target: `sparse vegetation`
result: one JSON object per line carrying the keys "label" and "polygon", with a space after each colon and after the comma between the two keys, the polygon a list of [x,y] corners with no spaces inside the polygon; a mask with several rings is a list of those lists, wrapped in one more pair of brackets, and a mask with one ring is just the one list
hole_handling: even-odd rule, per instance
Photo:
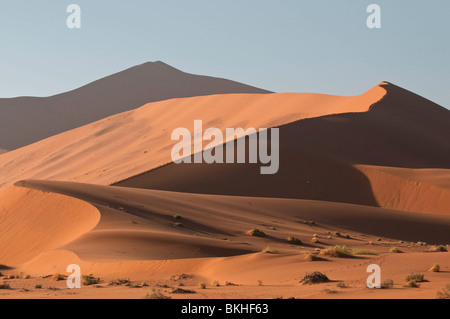
{"label": "sparse vegetation", "polygon": [[42,285],[41,284],[37,284],[36,286],[35,284],[35,289],[42,289]]}
{"label": "sparse vegetation", "polygon": [[428,243],[419,241],[418,243],[417,241],[417,246],[427,246],[427,244]]}
{"label": "sparse vegetation", "polygon": [[238,286],[240,285],[230,282],[226,281],[225,285],[228,286]]}
{"label": "sparse vegetation", "polygon": [[406,286],[406,287],[413,288],[418,288],[420,287],[420,283],[419,285],[416,281],[412,280],[413,281],[409,281],[407,285]]}
{"label": "sparse vegetation", "polygon": [[51,279],[53,281],[60,281],[64,279],[64,276],[58,273],[57,273],[53,274],[53,275]]}
{"label": "sparse vegetation", "polygon": [[179,227],[183,227],[184,226],[183,223],[178,222],[174,224],[174,226]]}
{"label": "sparse vegetation", "polygon": [[212,285],[214,286],[212,287],[220,287],[220,285],[219,281],[215,280],[217,281],[214,281]]}
{"label": "sparse vegetation", "polygon": [[180,288],[176,288],[171,291],[172,294],[195,294],[196,292],[192,290],[184,289]]}
{"label": "sparse vegetation", "polygon": [[321,283],[330,282],[329,278],[325,275],[317,271],[312,273],[307,273],[300,282],[301,283],[304,285],[318,284]]}
{"label": "sparse vegetation", "polygon": [[290,244],[297,245],[301,245],[304,243],[301,240],[295,237],[289,236],[287,239],[287,240]]}
{"label": "sparse vegetation", "polygon": [[437,299],[450,299],[450,284],[447,284],[445,288],[437,293]]}
{"label": "sparse vegetation", "polygon": [[262,251],[265,253],[274,254],[278,254],[278,251],[275,249],[269,246],[268,246]]}
{"label": "sparse vegetation", "polygon": [[121,286],[121,285],[125,286],[129,286],[131,285],[131,281],[128,279],[118,279],[116,280],[111,281],[107,284],[110,286]]}
{"label": "sparse vegetation", "polygon": [[338,288],[345,289],[343,288],[348,288],[348,286],[343,282],[339,282],[337,285]]}
{"label": "sparse vegetation", "polygon": [[246,233],[249,235],[255,237],[264,237],[265,235],[265,233],[260,230],[256,228],[254,228],[250,230]]}
{"label": "sparse vegetation", "polygon": [[337,290],[333,290],[328,288],[325,289],[324,290],[323,288],[322,293],[329,294],[337,294],[338,292]]}
{"label": "sparse vegetation", "polygon": [[311,262],[315,261],[319,261],[326,260],[314,254],[308,252],[308,253],[305,254],[305,260],[307,261],[311,261]]}
{"label": "sparse vegetation", "polygon": [[300,223],[307,225],[315,225],[316,224],[315,221],[301,221]]}
{"label": "sparse vegetation", "polygon": [[435,246],[432,250],[434,252],[448,252],[448,250],[446,246],[442,245],[437,245],[439,246]]}
{"label": "sparse vegetation", "polygon": [[174,215],[173,218],[177,220],[181,220],[183,218],[178,214]]}
{"label": "sparse vegetation", "polygon": [[416,283],[423,282],[424,282],[424,274],[418,273],[412,273],[408,275],[405,280],[408,282],[413,281],[418,282]]}
{"label": "sparse vegetation", "polygon": [[29,279],[32,277],[28,274],[27,274],[23,276],[23,279]]}
{"label": "sparse vegetation", "polygon": [[199,283],[198,286],[199,289],[206,289],[206,284],[204,283]]}
{"label": "sparse vegetation", "polygon": [[391,279],[385,279],[381,284],[381,288],[384,289],[388,289],[393,288],[394,284],[394,281]]}
{"label": "sparse vegetation", "polygon": [[397,247],[393,247],[390,249],[390,253],[404,253]]}
{"label": "sparse vegetation", "polygon": [[4,284],[0,284],[0,289],[4,290],[9,289],[10,289],[10,285],[6,283],[2,283]]}
{"label": "sparse vegetation", "polygon": [[100,278],[96,278],[91,274],[89,275],[83,275],[83,285],[87,286],[99,284],[100,282]]}
{"label": "sparse vegetation", "polygon": [[353,249],[351,253],[353,255],[379,255],[379,253],[378,252],[373,250],[357,249]]}
{"label": "sparse vegetation", "polygon": [[440,272],[440,265],[435,263],[429,270],[429,271],[434,272]]}
{"label": "sparse vegetation", "polygon": [[329,247],[321,251],[321,254],[324,255],[332,257],[341,258],[351,258],[352,256],[352,252],[344,246],[341,246],[337,245],[335,246]]}
{"label": "sparse vegetation", "polygon": [[260,280],[257,281],[258,286],[263,286],[263,282]]}
{"label": "sparse vegetation", "polygon": [[157,290],[153,288],[151,294],[147,294],[143,299],[173,299],[169,296],[167,296],[163,294],[160,290]]}

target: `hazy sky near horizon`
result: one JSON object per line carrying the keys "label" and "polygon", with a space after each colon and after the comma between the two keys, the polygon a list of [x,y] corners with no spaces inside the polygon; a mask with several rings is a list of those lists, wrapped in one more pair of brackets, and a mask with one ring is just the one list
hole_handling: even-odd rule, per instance
{"label": "hazy sky near horizon", "polygon": [[[444,0],[310,0],[246,0],[242,1],[192,0],[134,0],[130,1],[80,0],[63,1],[59,0],[11,1],[0,0],[0,97],[31,96],[47,96],[71,90],[108,75],[145,62],[160,60],[186,72],[227,78],[277,92],[312,92],[343,95],[353,95],[363,93],[381,81],[389,81],[421,95],[450,109],[450,0]],[[380,4],[382,29],[368,29],[366,7],[371,3]],[[73,3],[81,6],[81,29],[68,29],[66,7]]]}

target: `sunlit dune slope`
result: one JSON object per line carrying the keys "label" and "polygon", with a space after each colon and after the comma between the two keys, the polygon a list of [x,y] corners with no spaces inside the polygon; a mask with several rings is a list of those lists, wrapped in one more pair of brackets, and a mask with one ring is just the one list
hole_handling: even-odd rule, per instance
{"label": "sunlit dune slope", "polygon": [[[33,181],[18,182],[16,186],[59,193],[85,201],[96,207],[101,212],[101,218],[95,228],[81,234],[68,243],[66,239],[58,248],[74,252],[82,259],[94,262],[105,262],[137,260],[151,260],[233,256],[262,251],[267,246],[277,245],[278,249],[287,253],[298,251],[296,247],[288,243],[286,239],[289,235],[294,235],[304,241],[306,247],[312,248],[336,243],[335,240],[326,240],[321,244],[309,244],[313,234],[318,232],[337,231],[359,234],[365,238],[370,235],[409,241],[426,241],[430,243],[445,243],[449,238],[446,231],[450,225],[450,216],[444,216],[403,212],[363,206],[314,201],[266,198],[235,197],[192,194],[62,182]],[[247,235],[247,231],[255,227],[267,233],[264,239]],[[337,238],[339,244],[364,244],[361,240]],[[315,220],[314,226],[302,222]],[[173,217],[179,215],[179,220]],[[17,231],[18,237],[22,231]]]}
{"label": "sunlit dune slope", "polygon": [[72,197],[30,189],[20,188],[12,186],[0,192],[0,260],[2,264],[13,265],[25,262],[45,251],[58,248],[72,241],[95,227],[100,219],[100,215],[97,209],[84,201],[79,200]]}
{"label": "sunlit dune slope", "polygon": [[145,63],[106,77],[69,92],[64,93],[49,97],[24,97],[0,99],[0,147],[11,150],[19,148],[49,137],[104,118],[119,113],[135,109],[147,103],[169,99],[217,94],[244,93],[251,93],[262,94],[271,92],[240,83],[224,79],[185,73],[162,62],[161,61]]}
{"label": "sunlit dune slope", "polygon": [[[385,90],[378,86],[357,97],[343,97],[315,94],[241,94],[219,95],[178,99],[147,104],[139,109],[116,115],[82,127],[72,130],[0,156],[0,189],[22,179],[42,179],[73,181],[101,184],[110,184],[158,167],[171,162],[171,150],[176,142],[171,140],[172,130],[183,127],[193,130],[194,120],[203,120],[203,128],[216,127],[222,129],[239,127],[270,128],[303,119],[345,112],[365,112],[385,95]],[[291,136],[292,140],[300,140],[295,136]],[[302,139],[312,138],[306,134]]]}
{"label": "sunlit dune slope", "polygon": [[125,180],[114,185],[197,193],[296,198],[342,202],[429,213],[450,214],[449,197],[450,189],[443,176],[447,176],[450,168],[450,111],[443,108],[421,97],[392,84],[383,83],[379,86],[387,90],[387,94],[366,112],[336,114],[306,119],[280,126],[280,161],[278,174],[272,175],[260,175],[259,164],[208,165],[171,164]]}

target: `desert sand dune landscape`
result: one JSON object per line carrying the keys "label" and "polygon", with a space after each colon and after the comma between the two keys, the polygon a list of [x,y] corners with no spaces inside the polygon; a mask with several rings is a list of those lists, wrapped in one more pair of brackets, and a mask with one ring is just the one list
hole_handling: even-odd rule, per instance
{"label": "desert sand dune landscape", "polygon": [[201,96],[215,94],[240,93],[271,93],[267,91],[229,80],[185,73],[162,62],[158,61],[142,64],[106,77],[69,92],[47,97],[21,97],[5,99],[0,99],[0,148],[12,150],[28,145],[54,135],[88,124],[115,114],[135,109],[147,103],[175,98]]}
{"label": "desert sand dune landscape", "polygon": [[[145,65],[152,71],[139,77],[141,66],[79,89],[106,99],[103,89],[132,78],[131,84],[142,81],[136,92],[146,91],[148,79],[170,77],[175,87],[147,101],[140,101],[151,96],[136,94],[134,102],[118,100],[98,103],[100,112],[83,124],[54,128],[41,135],[31,131],[21,141],[40,138],[11,151],[0,155],[0,245],[1,283],[10,289],[0,289],[0,298],[142,298],[153,291],[175,298],[434,298],[450,281],[450,181],[450,111],[424,98],[388,82],[382,82],[361,95],[343,96],[309,93],[272,93],[224,80],[193,77],[159,62]],[[172,131],[180,126],[192,129],[195,120],[201,119],[206,127],[215,127],[224,132],[228,128],[280,128],[280,169],[276,175],[260,175],[258,164],[174,164],[171,159]],[[71,291],[66,285],[67,265],[79,264],[83,272],[101,280]],[[367,268],[371,263],[381,265],[384,279],[394,280],[390,289],[370,289],[366,288]],[[315,271],[325,273],[331,281],[318,285],[301,285],[302,276]],[[413,289],[405,279],[410,273],[423,273],[426,279]],[[52,107],[69,107],[64,101],[55,99]],[[190,290],[190,294],[174,294],[179,287]],[[429,271],[434,264],[439,264],[439,271]],[[235,136],[229,143],[247,136]],[[183,81],[193,81],[187,89]]]}

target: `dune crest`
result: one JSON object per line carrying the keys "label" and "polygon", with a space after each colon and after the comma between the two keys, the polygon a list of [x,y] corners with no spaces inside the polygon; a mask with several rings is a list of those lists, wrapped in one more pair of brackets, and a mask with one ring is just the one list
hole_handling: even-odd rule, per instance
{"label": "dune crest", "polygon": [[[113,185],[165,190],[169,191],[246,196],[292,198],[340,202],[427,213],[449,214],[449,184],[442,181],[448,174],[450,167],[450,111],[413,93],[383,81],[378,87],[386,90],[386,94],[370,107],[370,111],[324,115],[280,125],[280,169],[275,176],[261,176],[255,165],[239,164],[232,165],[210,164],[191,165],[187,164],[172,164],[123,180]],[[217,183],[207,176],[214,176],[222,182]],[[407,169],[408,174],[393,173]],[[399,175],[410,176],[407,180]],[[376,89],[367,93],[376,94]],[[389,169],[389,174],[381,173]]]}
{"label": "dune crest", "polygon": [[147,103],[169,99],[217,94],[242,93],[265,94],[271,92],[233,81],[219,78],[189,74],[174,68],[160,61],[142,64],[106,77],[74,90],[53,96],[47,97],[21,97],[5,99],[0,99],[0,147],[12,150],[25,146],[46,138],[107,117],[116,114],[137,108]]}
{"label": "dune crest", "polygon": [[293,93],[277,94],[240,94],[214,95],[170,100],[147,104],[135,110],[119,114],[73,130],[49,138],[17,150],[9,152],[0,156],[0,189],[24,179],[59,180],[93,183],[107,185],[156,168],[171,162],[171,149],[176,143],[170,139],[172,130],[179,127],[193,128],[194,120],[202,119],[205,127],[216,127],[222,130],[239,127],[269,128],[306,119],[344,112],[365,112],[385,95],[385,90],[381,86],[377,86],[362,95],[353,97],[345,97],[316,94],[297,94]]}

